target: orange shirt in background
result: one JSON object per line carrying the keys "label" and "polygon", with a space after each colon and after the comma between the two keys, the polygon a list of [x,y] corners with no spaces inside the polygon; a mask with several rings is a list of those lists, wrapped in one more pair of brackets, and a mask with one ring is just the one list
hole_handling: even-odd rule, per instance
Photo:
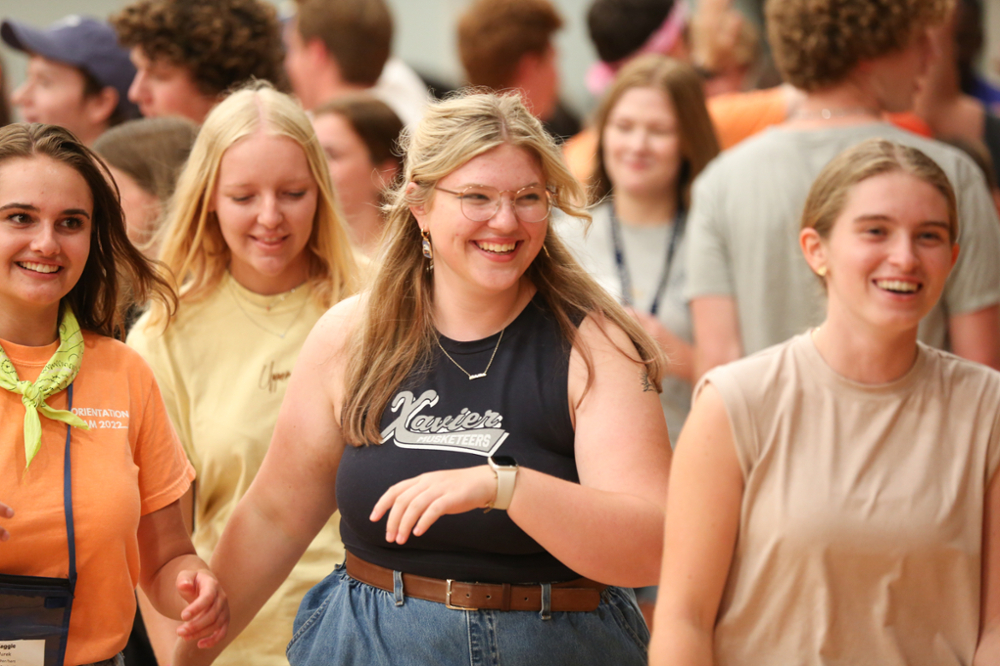
{"label": "orange shirt in background", "polygon": [[[151,371],[138,354],[118,341],[86,331],[82,366],[75,380],[73,412],[89,424],[90,431],[72,428],[71,445],[73,503],[78,578],[72,612],[65,664],[85,664],[111,658],[125,646],[135,615],[134,591],[139,575],[138,528],[140,516],[156,511],[181,498],[195,476],[173,430]],[[4,522],[11,539],[0,545],[0,573],[54,577],[68,577],[68,549],[63,502],[63,472],[66,425],[42,416],[42,445],[26,471],[23,431],[24,408],[19,395],[0,389],[0,500],[14,508],[15,517]],[[22,380],[34,381],[58,347],[58,341],[45,347],[27,347],[0,340]],[[66,390],[46,400],[52,408],[67,408]]]}

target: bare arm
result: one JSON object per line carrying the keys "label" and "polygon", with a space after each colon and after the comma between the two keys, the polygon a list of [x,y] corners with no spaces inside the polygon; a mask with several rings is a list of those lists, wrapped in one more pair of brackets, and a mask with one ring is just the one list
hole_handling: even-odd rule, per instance
{"label": "bare arm", "polygon": [[335,480],[343,445],[334,407],[337,396],[334,388],[340,380],[339,350],[344,338],[343,302],[326,314],[309,335],[295,365],[266,456],[253,482],[233,513],[214,551],[212,563],[222,585],[229,591],[232,611],[231,627],[225,640],[210,651],[196,652],[183,643],[177,643],[174,663],[208,663],[243,630],[288,575],[313,539],[336,509]]}
{"label": "bare arm", "polygon": [[1000,305],[994,305],[974,312],[951,316],[949,320],[949,336],[952,350],[955,354],[991,367],[1000,370]]}
{"label": "bare arm", "polygon": [[728,575],[737,534],[743,489],[743,479],[735,452],[729,420],[721,397],[710,383],[704,387],[696,399],[676,448],[668,501],[659,594],[653,622],[655,629],[650,647],[650,665],[655,666],[709,666],[713,664],[713,639],[715,622],[721,598]]}
{"label": "bare arm", "polygon": [[[556,558],[582,575],[610,584],[630,586],[650,585],[657,579],[662,538],[663,513],[671,453],[662,410],[656,392],[644,390],[641,368],[618,349],[636,351],[622,331],[607,323],[607,337],[589,317],[579,329],[593,356],[594,380],[587,394],[580,400],[586,381],[586,367],[578,348],[571,355],[569,389],[571,405],[575,405],[575,452],[580,484],[573,483],[523,467],[519,470],[513,498],[508,510],[509,517]],[[371,518],[376,521],[388,509],[387,537],[402,544],[412,532],[420,536],[440,515],[465,512],[483,506],[495,497],[497,480],[486,465],[422,475],[392,486],[376,505]]]}
{"label": "bare arm", "polygon": [[178,635],[189,641],[197,641],[199,647],[206,648],[212,646],[225,635],[229,619],[228,603],[216,577],[196,554],[183,520],[179,499],[163,508],[140,517],[137,534],[140,559],[140,584],[147,597],[159,613],[183,622],[178,629]]}
{"label": "bare arm", "polygon": [[[164,616],[156,611],[149,599],[140,587],[137,591],[138,602],[147,634],[157,662],[163,666],[167,666],[172,663],[172,653],[178,637],[177,629],[181,626],[181,622]],[[191,487],[180,500],[181,513],[187,533],[192,534],[192,528],[194,485],[194,481]]]}
{"label": "bare arm", "polygon": [[695,344],[694,381],[712,368],[738,359],[743,356],[743,348],[735,299],[731,296],[704,296],[693,299],[690,303],[693,325]]}
{"label": "bare arm", "polygon": [[1000,663],[1000,474],[995,473],[988,489],[984,509],[983,541],[982,552],[982,591],[979,640],[973,662],[973,666],[986,666]]}

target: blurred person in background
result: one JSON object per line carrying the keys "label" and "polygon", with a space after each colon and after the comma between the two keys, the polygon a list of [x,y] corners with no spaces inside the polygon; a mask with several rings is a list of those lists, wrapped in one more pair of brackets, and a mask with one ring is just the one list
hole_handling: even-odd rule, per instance
{"label": "blurred person in background", "polygon": [[698,74],[689,65],[662,55],[648,54],[635,58],[622,68],[596,111],[594,124],[599,134],[598,160],[589,182],[593,221],[588,231],[571,219],[560,229],[580,261],[592,276],[621,302],[659,344],[670,363],[666,365],[660,397],[672,441],[676,441],[688,411],[694,373],[694,354],[690,315],[685,296],[685,225],[693,181],[719,152]]}
{"label": "blurred person in background", "polygon": [[73,14],[41,30],[12,19],[5,19],[0,26],[0,36],[7,45],[29,55],[26,80],[12,93],[12,101],[24,121],[59,125],[73,132],[83,143],[90,145],[108,128],[140,115],[138,108],[128,100],[127,92],[136,70],[129,60],[128,51],[119,46],[114,30],[106,22]]}
{"label": "blurred person in background", "polygon": [[286,78],[282,66],[283,51],[280,26],[274,6],[263,0],[137,0],[112,16],[111,21],[123,46],[131,50],[131,58],[137,71],[128,93],[146,117],[181,116],[200,124],[211,109],[224,97],[228,90],[251,79],[267,80],[280,89],[284,87]]}
{"label": "blurred person in background", "polygon": [[12,118],[7,88],[7,83],[6,66],[2,58],[0,58],[0,128],[12,122]]}
{"label": "blurred person in background", "polygon": [[[303,341],[325,310],[355,289],[356,267],[338,212],[325,161],[305,113],[295,100],[263,82],[255,82],[232,94],[209,113],[180,176],[161,233],[160,259],[177,284],[181,299],[175,314],[155,304],[134,326],[126,341],[147,360],[162,390],[167,412],[199,477],[182,501],[197,551],[210,557],[237,503],[251,485],[267,451],[279,410]],[[292,622],[304,593],[327,574],[332,563],[342,561],[344,553],[338,530],[339,514],[327,518],[283,585],[270,599],[252,627],[219,656],[217,663],[234,666],[279,666],[286,663],[285,648],[291,638]],[[152,611],[140,596],[144,620],[160,664],[172,664],[177,624]]]}
{"label": "blurred person in background", "polygon": [[397,143],[403,128],[403,123],[387,104],[367,94],[359,93],[338,98],[322,105],[312,113],[312,123],[321,147],[325,153],[337,199],[344,214],[348,235],[354,248],[367,258],[374,258],[378,251],[384,225],[382,206],[386,203],[384,194],[401,170],[402,162]]}
{"label": "blurred person in background", "polygon": [[956,0],[956,43],[962,91],[978,99],[992,109],[994,113],[1000,112],[1000,89],[989,82],[978,72],[978,64],[984,44],[984,25],[983,6],[981,0]]}
{"label": "blurred person in background", "polygon": [[176,184],[177,178],[186,161],[199,129],[192,121],[181,117],[164,117],[139,119],[127,122],[108,131],[95,142],[93,149],[106,162],[119,190],[129,239],[151,259],[158,257],[158,246],[154,241],[163,212]]}
{"label": "blurred person in background", "polygon": [[393,25],[391,10],[385,0],[296,0],[296,15],[286,23],[284,33],[286,49],[285,66],[294,92],[304,107],[311,110],[326,102],[346,94],[367,91],[383,101],[408,125],[419,119],[430,97],[426,87],[416,73],[399,59],[391,56]]}
{"label": "blurred person in background", "polygon": [[697,353],[696,374],[781,342],[822,321],[823,299],[797,246],[796,225],[812,181],[830,159],[852,145],[874,136],[919,148],[940,164],[954,185],[963,222],[962,251],[943,296],[921,326],[921,341],[994,367],[1000,367],[1000,221],[981,173],[969,158],[953,148],[903,130],[883,120],[883,113],[910,110],[930,56],[928,29],[944,21],[946,0],[770,0],[767,6],[768,30],[775,61],[784,79],[806,94],[789,121],[760,133],[719,156],[695,183],[688,227],[688,295],[691,305]]}
{"label": "blurred person in background", "polygon": [[[969,0],[961,0],[950,9],[945,23],[930,31],[933,46],[931,53],[929,70],[916,96],[915,111],[928,125],[936,138],[943,140],[959,139],[969,143],[979,143],[987,149],[993,164],[1000,163],[1000,118],[991,113],[989,107],[977,98],[962,91],[960,65],[958,53],[961,49],[958,39],[962,38],[960,19],[963,13],[970,10],[965,6]],[[990,186],[996,186],[1000,184],[994,179]]]}
{"label": "blurred person in background", "polygon": [[550,0],[475,0],[466,7],[458,22],[458,50],[467,83],[496,91],[517,90],[521,92],[529,109],[540,119],[548,132],[560,142],[580,131],[580,121],[559,99],[558,55],[554,43],[554,34],[562,28],[564,21]]}

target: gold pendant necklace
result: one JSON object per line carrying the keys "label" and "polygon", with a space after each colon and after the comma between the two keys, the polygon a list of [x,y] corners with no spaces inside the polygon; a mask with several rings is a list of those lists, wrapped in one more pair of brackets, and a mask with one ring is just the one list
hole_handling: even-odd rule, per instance
{"label": "gold pendant necklace", "polygon": [[492,364],[505,331],[505,327],[501,331],[497,342],[490,359],[486,367],[483,372],[475,374],[471,374],[467,371],[451,357],[440,343],[440,335],[434,338],[443,353],[451,362],[467,376],[470,381],[481,378],[485,378]]}

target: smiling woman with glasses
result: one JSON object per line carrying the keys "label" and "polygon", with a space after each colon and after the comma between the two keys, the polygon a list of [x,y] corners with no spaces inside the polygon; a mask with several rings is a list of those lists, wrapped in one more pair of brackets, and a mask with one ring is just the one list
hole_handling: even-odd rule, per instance
{"label": "smiling woman with glasses", "polygon": [[238,506],[213,559],[233,589],[234,626],[241,629],[337,507],[348,559],[302,601],[288,653],[290,664],[469,664],[482,649],[506,664],[644,664],[648,633],[629,588],[655,581],[671,448],[656,393],[661,361],[655,342],[578,266],[547,222],[551,207],[582,218],[583,191],[564,166],[555,145],[518,97],[468,94],[435,105],[405,138],[404,178],[393,194],[381,264],[368,291],[333,308],[315,327],[295,368],[270,449],[253,486]]}

